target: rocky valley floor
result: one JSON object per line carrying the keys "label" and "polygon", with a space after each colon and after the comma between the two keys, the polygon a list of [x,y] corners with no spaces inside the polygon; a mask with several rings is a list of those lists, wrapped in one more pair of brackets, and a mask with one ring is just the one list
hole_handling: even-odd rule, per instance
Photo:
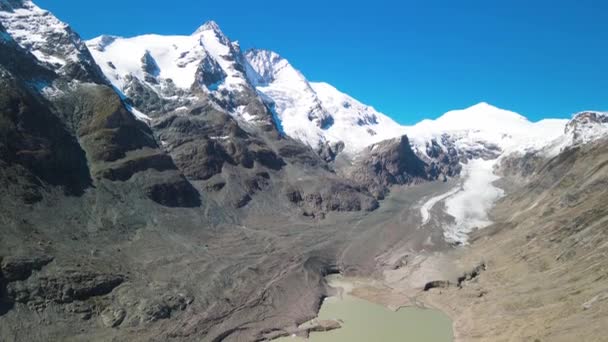
{"label": "rocky valley floor", "polygon": [[607,257],[608,113],[587,111],[566,119],[544,119],[534,123],[519,114],[482,103],[406,127],[326,83],[310,82],[284,58],[269,50],[244,51],[211,20],[186,36],[145,35],[129,38],[105,35],[85,41],[67,24],[29,0],[0,0],[0,341],[262,341],[295,333],[308,334],[298,326],[316,316],[324,298],[336,291],[327,285],[326,276],[335,273],[372,280],[375,285],[356,288],[352,293],[395,309],[405,305],[435,306],[451,316],[457,341],[602,341],[607,332]]}
{"label": "rocky valley floor", "polygon": [[[601,142],[542,162],[531,160],[538,173],[525,177],[504,166],[500,184],[508,193],[492,210],[493,225],[472,234],[470,245],[455,247],[445,242],[443,226],[454,221],[445,212],[445,198],[433,205],[427,218],[420,210],[430,200],[460,187],[462,182],[430,183],[394,189],[377,210],[370,213],[331,213],[321,220],[295,214],[288,204],[279,210],[260,201],[245,208],[240,219],[227,214],[215,226],[200,230],[188,210],[164,208],[160,206],[122,209],[115,215],[125,215],[116,222],[126,222],[127,213],[142,210],[152,213],[145,222],[134,222],[119,232],[105,237],[102,245],[96,238],[101,232],[70,230],[71,240],[55,239],[51,233],[61,229],[46,218],[48,211],[64,205],[74,208],[75,202],[43,203],[18,224],[21,231],[26,225],[50,229],[32,228],[28,238],[18,244],[9,242],[10,234],[3,235],[4,248],[13,256],[3,259],[3,272],[10,291],[17,291],[19,300],[2,317],[2,338],[11,341],[23,340],[22,332],[29,329],[28,340],[169,340],[250,341],[288,334],[300,324],[315,317],[321,298],[331,293],[323,276],[336,272],[375,280],[374,285],[355,288],[352,294],[396,309],[403,306],[432,306],[448,313],[453,320],[456,341],[570,341],[575,337],[582,341],[602,341],[606,323],[605,214],[606,150]],[[208,202],[200,211],[225,212]]]}
{"label": "rocky valley floor", "polygon": [[[49,212],[68,212],[65,217],[54,216],[59,223],[69,218],[68,208],[76,208],[77,201],[42,203],[19,222],[4,222],[3,249],[10,256],[3,259],[3,270],[9,291],[19,293],[16,303],[1,317],[3,340],[18,341],[23,339],[23,331],[29,331],[28,340],[108,340],[112,338],[134,340],[255,340],[278,329],[291,327],[315,317],[321,298],[328,293],[322,277],[336,271],[352,275],[376,275],[382,267],[397,268],[404,260],[388,258],[386,250],[400,249],[412,256],[421,251],[439,251],[448,248],[438,227],[421,230],[416,229],[420,218],[416,202],[450,187],[447,183],[432,183],[397,190],[384,201],[380,209],[372,213],[331,213],[323,221],[304,217],[290,209],[256,205],[248,207],[243,219],[220,223],[214,227],[201,228],[190,210],[169,209],[159,206],[135,207],[127,203],[115,212],[116,223],[125,228],[113,233],[87,230],[87,221],[95,218],[76,216],[70,219],[82,224],[70,228],[48,220]],[[130,221],[128,213],[144,211],[151,213],[144,221]],[[19,236],[27,226],[32,233],[18,242],[10,236]],[[207,210],[218,216],[223,211],[208,204]],[[7,271],[13,266],[19,273],[12,278]]]}
{"label": "rocky valley floor", "polygon": [[449,314],[453,320],[456,341],[605,341],[606,335],[608,290],[606,286],[607,268],[606,240],[607,214],[608,207],[605,201],[607,175],[605,141],[594,146],[571,151],[537,166],[538,175],[524,181],[520,176],[505,177],[521,185],[510,185],[503,179],[502,185],[512,191],[493,208],[494,224],[473,234],[470,245],[446,252],[420,254],[405,266],[396,270],[385,269],[380,285],[356,288],[354,294],[363,298],[381,303],[391,308],[414,305],[435,307]]}

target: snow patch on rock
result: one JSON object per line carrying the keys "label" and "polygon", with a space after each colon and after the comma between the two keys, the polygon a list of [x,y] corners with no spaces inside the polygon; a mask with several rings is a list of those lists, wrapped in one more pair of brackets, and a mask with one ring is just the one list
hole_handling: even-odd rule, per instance
{"label": "snow patch on rock", "polygon": [[566,148],[586,144],[608,136],[608,113],[604,112],[590,111],[586,111],[575,114],[573,119],[569,121],[564,130],[564,134],[554,140],[542,151],[545,155],[550,157],[558,154]]}
{"label": "snow patch on rock", "polygon": [[247,76],[259,93],[271,103],[277,115],[286,134],[316,149],[323,144],[344,142],[346,153],[355,153],[372,144],[384,140],[402,135],[404,131],[402,127],[385,115],[345,94],[328,84],[320,82],[310,82],[285,59],[274,52],[265,50],[252,50],[245,53],[248,62],[247,71]]}
{"label": "snow patch on rock", "polygon": [[449,111],[435,120],[424,120],[417,124],[406,128],[406,132],[415,145],[424,146],[426,142],[439,137],[443,134],[449,134],[455,141],[456,146],[460,149],[479,149],[483,145],[492,144],[500,148],[502,153],[507,153],[537,149],[541,148],[561,135],[567,120],[549,119],[533,122],[516,113],[498,108],[483,102],[465,109]]}
{"label": "snow patch on rock", "polygon": [[105,74],[115,87],[124,90],[130,76],[136,77],[142,81],[146,81],[145,71],[142,67],[142,57],[148,57],[155,62],[158,68],[156,76],[166,80],[170,80],[179,88],[189,90],[195,83],[196,75],[201,63],[211,58],[222,68],[226,76],[221,83],[216,84],[211,90],[234,89],[246,84],[246,78],[237,65],[237,56],[239,52],[235,50],[234,44],[222,33],[214,22],[208,22],[202,26],[191,35],[175,35],[167,36],[151,34],[127,38],[104,35],[87,41],[88,47]]}

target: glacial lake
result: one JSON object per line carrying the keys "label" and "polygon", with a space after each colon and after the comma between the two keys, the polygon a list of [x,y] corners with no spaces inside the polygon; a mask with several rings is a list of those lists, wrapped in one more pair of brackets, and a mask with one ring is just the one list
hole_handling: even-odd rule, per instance
{"label": "glacial lake", "polygon": [[339,320],[343,326],[339,329],[327,332],[312,332],[308,340],[297,337],[284,337],[273,341],[288,342],[299,342],[303,341],[318,342],[369,342],[373,341],[392,342],[449,342],[453,341],[452,323],[449,317],[441,312],[436,310],[411,307],[403,308],[397,311],[392,311],[385,307],[344,293],[341,297],[330,297],[325,300],[319,313],[318,320]]}

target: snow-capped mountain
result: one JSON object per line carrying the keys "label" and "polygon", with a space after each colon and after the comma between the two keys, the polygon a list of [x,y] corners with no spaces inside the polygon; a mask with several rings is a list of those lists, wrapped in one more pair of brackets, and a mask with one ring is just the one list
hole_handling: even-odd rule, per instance
{"label": "snow-capped mountain", "polygon": [[209,91],[220,91],[224,89],[237,89],[247,83],[238,61],[240,51],[238,45],[230,41],[219,28],[215,22],[207,22],[195,31],[192,35],[181,36],[144,35],[131,38],[124,38],[112,36],[103,36],[89,40],[87,44],[98,63],[110,81],[119,89],[124,90],[130,84],[130,77],[136,77],[159,90],[167,83],[173,83],[177,88],[188,89],[195,85]]}
{"label": "snow-capped mountain", "polygon": [[[182,36],[145,35],[129,38],[102,36],[86,42],[93,56],[110,82],[134,104],[135,109],[153,117],[172,111],[188,112],[201,97],[211,99],[214,104],[241,121],[274,120],[277,129],[320,152],[327,146],[342,146],[345,153],[354,155],[373,144],[407,134],[413,148],[422,157],[429,157],[429,149],[440,148],[446,152],[450,148],[461,150],[470,158],[541,149],[563,136],[567,120],[547,119],[537,122],[531,122],[519,114],[482,103],[460,110],[449,111],[435,120],[424,120],[413,126],[400,125],[388,116],[323,82],[311,82],[287,60],[274,51],[255,49],[242,53],[238,44],[230,40],[214,21],[203,24],[192,35]],[[263,104],[268,112],[260,116],[259,107]],[[253,111],[248,103],[253,101],[260,103]]]}
{"label": "snow-capped mountain", "polygon": [[[230,41],[215,22],[207,22],[189,36],[171,36],[149,35],[127,38],[103,36],[91,40],[86,43],[109,81],[129,99],[137,110],[155,118],[159,112],[182,111],[187,110],[197,98],[199,91],[213,99],[216,104],[240,120],[251,121],[257,118],[245,103],[234,105],[234,95],[247,91],[250,98],[257,93],[258,100],[264,103],[275,116],[276,126],[286,134],[316,149],[327,143],[332,144],[343,142],[346,151],[354,153],[373,143],[403,134],[402,128],[391,119],[325,83],[311,83],[298,71],[276,53],[264,50],[251,50],[243,55],[237,43]],[[159,97],[152,103],[159,104],[150,107],[149,97]]]}
{"label": "snow-capped mountain", "polygon": [[316,148],[319,142],[324,138],[320,130],[330,127],[333,123],[333,118],[322,106],[314,91],[303,75],[277,54],[271,51],[259,50],[252,50],[245,53],[248,62],[247,74],[252,83],[264,97],[268,105],[272,107],[281,121],[283,130],[289,135],[302,141]]}
{"label": "snow-capped mountain", "polygon": [[487,157],[530,150],[538,150],[550,144],[563,135],[568,119],[546,119],[533,123],[523,116],[512,111],[504,110],[483,102],[464,109],[450,111],[434,120],[424,120],[413,126],[402,126],[387,116],[343,93],[327,83],[311,82],[286,60],[274,52],[265,50],[250,50],[245,55],[248,61],[247,76],[251,82],[273,108],[280,120],[285,133],[315,148],[327,143],[343,142],[347,153],[356,154],[370,145],[406,134],[409,138],[411,146],[423,157],[429,157],[430,150],[435,146],[447,152],[448,148],[456,148],[472,158],[483,155]]}
{"label": "snow-capped mountain", "polygon": [[514,112],[498,108],[486,103],[480,103],[465,109],[449,111],[435,120],[424,120],[414,126],[406,127],[405,130],[415,146],[423,147],[429,141],[447,135],[449,140],[453,142],[459,150],[478,151],[490,149],[497,149],[499,153],[508,153],[528,150],[540,149],[563,134],[564,127],[568,121],[564,119],[547,119],[536,122],[531,122],[526,118]]}
{"label": "snow-capped mountain", "polygon": [[[471,298],[483,297],[476,314],[505,321],[502,308],[521,301],[520,293],[538,294],[529,287],[549,289],[552,295],[542,297],[550,315],[571,289],[558,293],[550,286],[570,282],[573,276],[598,286],[587,286],[562,312],[585,313],[571,322],[589,321],[596,341],[606,323],[599,303],[606,289],[597,279],[607,261],[605,218],[608,149],[605,140],[549,158],[567,148],[608,136],[608,113],[582,112],[570,120],[529,121],[523,116],[483,103],[406,127],[326,83],[309,82],[295,67],[272,51],[255,50],[245,53],[211,21],[186,36],[98,37],[85,44],[69,26],[27,0],[0,0],[0,243],[0,340],[91,340],[103,335],[126,341],[168,340],[261,341],[294,334],[305,335],[319,327],[299,324],[315,316],[328,289],[322,277],[337,271],[364,276],[382,273],[398,282],[387,281],[382,291],[408,282],[402,275],[413,270],[426,296],[441,293],[447,307],[464,308]],[[469,233],[493,222],[489,212],[505,194],[495,212],[500,214],[490,236],[457,253],[441,254],[451,243],[468,244]],[[507,318],[527,319],[526,312],[536,314],[543,309],[534,304],[533,310],[511,310]],[[559,329],[541,339],[564,336],[561,321],[541,321]],[[494,184],[500,174],[511,186],[506,193]],[[450,261],[445,278],[435,266],[443,259]],[[488,268],[476,262],[493,250]],[[440,292],[426,287],[453,283]],[[505,284],[515,274],[530,274]],[[513,293],[497,292],[506,287],[518,290]],[[560,273],[541,284],[537,280]],[[418,186],[405,192],[396,187]]]}
{"label": "snow-capped mountain", "polygon": [[571,137],[573,144],[583,144],[595,140],[608,134],[608,113],[604,112],[586,111],[577,114],[566,126],[565,131],[565,135]]}
{"label": "snow-capped mountain", "polygon": [[395,122],[387,116],[343,93],[327,83],[316,83],[310,82],[284,58],[280,57],[277,53],[265,50],[250,50],[245,55],[249,63],[248,76],[258,91],[268,99],[276,112],[286,134],[298,139],[314,148],[326,143],[333,143],[344,142],[346,152],[356,152],[373,143],[398,136],[403,134],[403,129]]}
{"label": "snow-capped mountain", "polygon": [[132,107],[132,111],[140,117],[156,117],[168,112],[188,113],[207,102],[242,121],[271,125],[318,151],[327,146],[341,145],[346,153],[353,155],[373,144],[407,134],[412,147],[422,157],[429,157],[430,150],[456,148],[473,157],[489,153],[494,155],[525,150],[538,150],[551,144],[553,153],[573,144],[589,141],[605,134],[605,123],[598,121],[602,114],[584,115],[587,120],[578,119],[569,124],[567,120],[548,119],[533,123],[521,115],[483,103],[464,109],[451,111],[434,120],[425,120],[413,126],[402,126],[386,115],[323,82],[311,82],[284,58],[272,51],[254,49],[243,54],[238,43],[230,40],[213,21],[207,22],[190,35],[176,36],[146,35],[129,38],[104,35],[84,43],[69,26],[28,0],[0,2],[0,21],[6,29],[8,35],[50,69],[82,81],[104,82],[104,77],[115,87]]}
{"label": "snow-capped mountain", "polygon": [[593,111],[585,111],[575,114],[573,118],[565,126],[563,134],[558,137],[543,149],[544,154],[549,155],[556,155],[564,149],[568,147],[582,145],[608,136],[608,113]]}
{"label": "snow-capped mountain", "polygon": [[59,20],[51,13],[38,7],[31,0],[19,0],[7,1],[0,1],[0,21],[6,29],[7,33],[23,48],[31,53],[44,65],[62,75],[66,75],[80,81],[95,82],[100,82],[103,78],[102,74],[86,46],[78,34],[71,29],[69,25]]}
{"label": "snow-capped mountain", "polygon": [[174,112],[184,114],[191,113],[207,103],[230,114],[241,121],[255,123],[259,126],[270,127],[274,125],[271,113],[265,106],[246,77],[244,57],[237,42],[233,42],[223,33],[215,22],[210,21],[200,26],[193,34],[177,36],[145,35],[128,38],[112,36],[101,36],[88,41],[87,45],[109,81],[133,105],[134,109],[151,117],[157,117]]}

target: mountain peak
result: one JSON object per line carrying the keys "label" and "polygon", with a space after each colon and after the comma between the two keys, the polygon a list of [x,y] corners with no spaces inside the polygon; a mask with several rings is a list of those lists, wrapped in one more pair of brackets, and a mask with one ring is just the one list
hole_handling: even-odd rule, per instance
{"label": "mountain peak", "polygon": [[458,116],[477,117],[486,119],[499,120],[514,120],[518,121],[522,120],[527,121],[525,117],[517,113],[497,107],[486,102],[481,102],[464,109],[447,112],[444,116]]}
{"label": "mountain peak", "polygon": [[576,114],[574,116],[566,125],[564,132],[572,140],[566,142],[570,142],[575,145],[584,144],[599,139],[608,135],[608,113],[596,111],[584,111]]}
{"label": "mountain peak", "polygon": [[199,27],[194,33],[195,34],[201,33],[207,31],[213,31],[216,33],[223,35],[223,33],[220,28],[218,24],[213,20],[209,20]]}
{"label": "mountain peak", "polygon": [[249,73],[250,79],[252,79],[255,84],[268,84],[275,80],[279,73],[284,70],[290,69],[292,78],[294,74],[297,79],[303,78],[299,74],[289,63],[288,61],[275,52],[263,49],[249,49],[245,54],[245,56],[251,69]]}
{"label": "mountain peak", "polygon": [[581,126],[592,126],[596,125],[608,127],[608,113],[604,112],[596,111],[585,111],[576,113],[566,126],[566,131],[574,129]]}
{"label": "mountain peak", "polygon": [[453,127],[469,128],[486,130],[491,129],[502,131],[528,124],[530,120],[518,113],[491,105],[485,102],[482,102],[462,110],[453,110],[441,116],[447,122],[452,122]]}
{"label": "mountain peak", "polygon": [[254,48],[246,51],[245,55],[247,59],[252,60],[256,60],[266,65],[266,67],[270,67],[282,61],[288,62],[277,53],[273,51],[262,49],[258,49]]}
{"label": "mountain peak", "polygon": [[262,61],[268,65],[272,65],[284,60],[279,54],[273,51],[264,49],[250,48],[252,49],[247,50],[245,54],[248,59],[253,60],[257,60]]}
{"label": "mountain peak", "polygon": [[468,109],[496,109],[498,108],[494,106],[488,103],[488,102],[483,101],[481,102],[480,102],[467,108]]}

